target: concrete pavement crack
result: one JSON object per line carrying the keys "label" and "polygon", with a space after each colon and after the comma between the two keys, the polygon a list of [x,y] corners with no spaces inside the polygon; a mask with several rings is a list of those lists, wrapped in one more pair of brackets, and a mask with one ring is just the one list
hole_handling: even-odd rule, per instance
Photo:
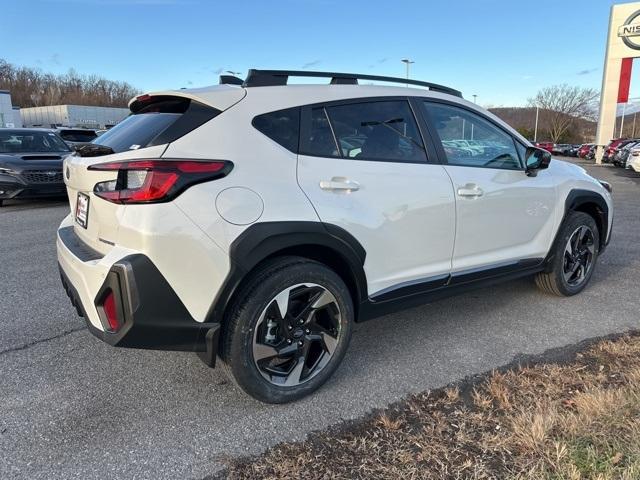
{"label": "concrete pavement crack", "polygon": [[55,336],[43,339],[36,340],[23,345],[17,347],[13,347],[0,351],[0,355],[14,352],[24,350],[36,345],[50,341],[58,339],[79,331],[87,329],[85,325],[77,328],[65,331]]}

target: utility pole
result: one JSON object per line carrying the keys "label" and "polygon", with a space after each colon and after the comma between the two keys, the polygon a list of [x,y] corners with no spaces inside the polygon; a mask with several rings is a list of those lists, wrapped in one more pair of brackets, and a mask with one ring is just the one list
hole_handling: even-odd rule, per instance
{"label": "utility pole", "polygon": [[537,142],[538,122],[539,120],[539,107],[537,104],[536,107],[535,125],[534,132],[534,142]]}
{"label": "utility pole", "polygon": [[634,112],[633,120],[632,137],[633,138],[635,138],[636,126],[636,117],[637,111]]}
{"label": "utility pole", "polygon": [[[402,59],[401,62],[405,63],[406,67],[406,79],[409,80],[409,77],[410,65],[416,62],[406,58],[404,59]],[[406,87],[409,87],[409,85],[407,82]]]}

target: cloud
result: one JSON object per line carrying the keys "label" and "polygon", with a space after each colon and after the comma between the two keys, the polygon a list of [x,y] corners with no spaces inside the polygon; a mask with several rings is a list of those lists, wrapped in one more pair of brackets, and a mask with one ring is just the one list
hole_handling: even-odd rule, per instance
{"label": "cloud", "polygon": [[321,64],[321,60],[315,60],[310,62],[309,62],[302,65],[301,69],[306,69],[319,64],[320,62]]}
{"label": "cloud", "polygon": [[587,75],[594,72],[598,70],[597,68],[592,68],[590,69],[585,69],[578,72],[577,71],[577,75]]}

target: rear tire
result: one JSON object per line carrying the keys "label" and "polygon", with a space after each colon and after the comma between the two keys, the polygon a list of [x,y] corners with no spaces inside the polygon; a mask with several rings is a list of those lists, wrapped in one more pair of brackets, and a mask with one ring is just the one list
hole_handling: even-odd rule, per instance
{"label": "rear tire", "polygon": [[561,227],[551,252],[552,258],[549,270],[536,275],[535,281],[538,287],[545,292],[559,296],[572,296],[582,291],[590,281],[595,266],[599,251],[599,232],[595,220],[588,214],[581,212],[570,212]]}
{"label": "rear tire", "polygon": [[246,393],[259,400],[268,403],[283,403],[296,400],[310,394],[326,382],[342,361],[350,339],[354,315],[353,305],[349,290],[338,275],[323,264],[299,257],[281,257],[268,262],[253,273],[238,294],[225,318],[221,355],[230,376]]}

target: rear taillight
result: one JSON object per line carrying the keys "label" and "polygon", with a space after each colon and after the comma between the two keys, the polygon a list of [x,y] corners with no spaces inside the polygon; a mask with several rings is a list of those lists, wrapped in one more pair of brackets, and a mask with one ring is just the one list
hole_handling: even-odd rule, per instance
{"label": "rear taillight", "polygon": [[192,185],[217,179],[226,176],[233,168],[233,162],[220,160],[212,161],[182,160],[137,160],[133,161],[111,162],[88,166],[88,170],[103,171],[117,171],[117,180],[97,183],[94,188],[94,194],[99,197],[111,202],[123,204],[155,203],[170,201]]}

